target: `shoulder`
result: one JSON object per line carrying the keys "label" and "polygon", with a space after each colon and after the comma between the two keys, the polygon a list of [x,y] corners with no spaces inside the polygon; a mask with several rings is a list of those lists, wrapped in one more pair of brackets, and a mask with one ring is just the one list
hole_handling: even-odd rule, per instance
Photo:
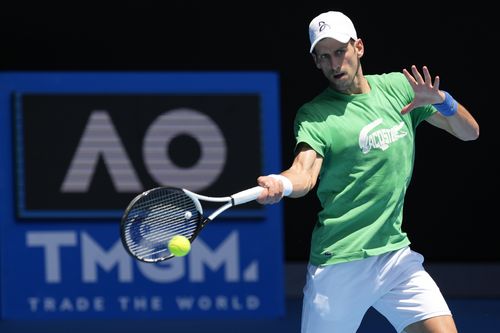
{"label": "shoulder", "polygon": [[297,116],[304,117],[310,117],[319,116],[320,113],[325,102],[325,95],[327,95],[327,90],[325,90],[319,94],[312,99],[306,102],[299,107],[297,114]]}
{"label": "shoulder", "polygon": [[302,105],[298,110],[295,117],[295,122],[312,121],[316,120],[319,117],[317,116],[321,113],[318,111],[318,105],[313,101],[309,101]]}
{"label": "shoulder", "polygon": [[391,95],[395,95],[404,96],[405,99],[413,99],[413,90],[407,79],[402,72],[392,72],[388,73],[374,75],[366,75],[368,82],[369,80],[370,85],[375,86],[386,93]]}
{"label": "shoulder", "polygon": [[408,83],[406,78],[402,72],[392,72],[388,73],[370,75],[365,76],[370,83],[374,83],[380,86],[385,87],[390,87],[394,85],[397,85],[404,84]]}

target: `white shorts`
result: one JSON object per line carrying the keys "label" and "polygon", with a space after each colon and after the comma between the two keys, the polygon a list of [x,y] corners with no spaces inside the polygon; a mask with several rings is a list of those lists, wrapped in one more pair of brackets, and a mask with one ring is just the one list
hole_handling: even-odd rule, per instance
{"label": "white shorts", "polygon": [[319,267],[309,264],[307,270],[307,279],[304,292],[301,333],[345,333],[356,332],[367,310],[372,306],[385,317],[393,325],[397,332],[401,332],[412,323],[436,316],[452,314],[436,283],[424,269],[422,265],[423,259],[422,255],[406,247],[399,250],[381,255],[351,262]]}

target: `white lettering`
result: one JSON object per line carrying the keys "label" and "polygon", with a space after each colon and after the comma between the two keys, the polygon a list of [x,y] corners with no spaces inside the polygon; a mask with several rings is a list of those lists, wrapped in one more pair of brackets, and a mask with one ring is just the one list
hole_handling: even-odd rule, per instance
{"label": "white lettering", "polygon": [[239,298],[237,297],[232,297],[231,300],[231,304],[233,309],[238,310],[242,310],[243,307],[241,303]]}
{"label": "white lettering", "polygon": [[400,123],[390,128],[381,129],[371,132],[384,121],[380,118],[376,120],[363,127],[359,135],[359,146],[363,153],[366,154],[372,149],[375,148],[385,150],[389,148],[390,144],[394,142],[407,135],[407,131],[403,130],[404,122],[400,122]]}
{"label": "white lettering", "polygon": [[132,263],[130,259],[123,254],[124,250],[120,240],[116,241],[111,250],[107,252],[89,236],[86,232],[82,232],[81,236],[82,250],[83,281],[89,283],[94,283],[98,280],[97,275],[98,267],[99,267],[109,272],[113,267],[118,266],[119,282],[131,282],[133,278],[132,273]]}
{"label": "white lettering", "polygon": [[195,300],[193,297],[177,297],[176,300],[177,305],[180,310],[191,310],[193,307]]}
{"label": "white lettering", "polygon": [[209,311],[211,307],[212,309],[212,300],[207,296],[202,296],[198,298],[197,304],[199,309],[207,311],[208,309]]}
{"label": "white lettering", "polygon": [[230,296],[220,295],[213,297],[206,295],[202,295],[198,297],[188,296],[180,296],[176,297],[176,303],[179,310],[190,311],[197,309],[204,311],[216,310],[219,311],[240,311],[247,310],[256,311],[260,306],[260,301],[259,297],[254,295],[240,296]]}
{"label": "white lettering", "polygon": [[36,312],[38,308],[39,304],[39,298],[33,297],[29,297],[28,300],[29,307],[31,312]]}
{"label": "white lettering", "polygon": [[127,253],[119,239],[109,248],[105,248],[100,244],[87,232],[80,232],[80,249],[76,248],[70,253],[66,254],[64,247],[77,247],[77,232],[69,231],[27,231],[26,236],[26,243],[28,247],[41,247],[43,251],[43,259],[45,271],[45,279],[47,283],[62,283],[63,270],[64,266],[61,262],[61,257],[65,252],[65,256],[81,254],[81,278],[83,283],[99,283],[99,274],[111,274],[116,271],[118,283],[130,283],[134,281],[134,264],[141,275],[151,281],[158,283],[172,283],[186,278],[191,282],[205,282],[207,273],[221,271],[226,282],[240,282],[242,277],[244,282],[257,282],[259,278],[259,262],[254,259],[247,267],[241,268],[239,258],[239,235],[237,231],[233,231],[215,248],[211,248],[200,238],[193,242],[192,249],[188,256],[154,264],[138,262]]}
{"label": "white lettering", "polygon": [[29,247],[41,247],[44,249],[45,277],[47,283],[61,283],[61,269],[60,248],[64,246],[76,246],[76,233],[71,231],[63,232],[65,231],[55,232],[28,232],[26,235],[26,245]]}
{"label": "white lettering", "polygon": [[72,302],[67,298],[63,298],[59,306],[59,311],[62,312],[73,312],[74,310],[74,308]]}
{"label": "white lettering", "polygon": [[[255,311],[260,308],[261,302],[258,296],[250,294],[251,295],[221,295],[211,296],[207,295],[193,296],[177,296],[174,298],[176,307],[182,311],[192,311],[196,310],[207,311]],[[87,297],[81,296],[71,297],[67,296],[57,297],[47,297],[28,297],[27,302],[29,307],[29,311],[33,313],[41,312],[52,313],[60,312],[73,313],[102,312],[106,310],[106,306],[105,298],[101,296]],[[165,310],[163,297],[159,296],[120,296],[116,298],[117,310],[123,312],[160,312]]]}
{"label": "white lettering", "polygon": [[101,157],[106,166],[112,181],[117,192],[139,192],[144,189],[137,175],[108,113],[103,110],[96,110],[91,113],[70,166],[61,187],[61,192],[87,192],[89,188],[100,157]]}
{"label": "white lettering", "polygon": [[191,282],[201,282],[205,280],[204,266],[207,265],[211,270],[215,271],[225,264],[225,280],[228,282],[235,282],[239,281],[239,261],[238,232],[232,232],[218,247],[218,248],[213,251],[202,241],[199,239],[195,242],[193,242],[192,251],[196,251],[196,255],[192,255],[188,256]]}
{"label": "white lettering", "polygon": [[185,274],[185,260],[182,258],[177,258],[180,260],[169,260],[161,262],[155,264],[139,262],[138,267],[142,274],[146,277],[151,281],[161,283],[168,283],[177,281],[183,278]]}
{"label": "white lettering", "polygon": [[246,308],[250,310],[257,310],[260,306],[260,300],[257,296],[253,295],[249,295],[246,299]]}
{"label": "white lettering", "polygon": [[97,312],[101,312],[105,310],[105,302],[103,297],[99,296],[89,298],[80,296],[75,298],[65,297],[58,299],[51,297],[29,297],[27,300],[31,312],[87,312],[92,311]]}
{"label": "white lettering", "polygon": [[257,282],[259,279],[259,262],[255,260],[256,261],[251,262],[244,271],[243,274],[243,280],[246,282]]}
{"label": "white lettering", "polygon": [[163,310],[163,301],[161,297],[157,296],[147,297],[142,296],[138,297],[120,296],[122,297],[118,297],[118,301],[119,305],[121,311],[138,311],[142,312],[147,311],[152,311],[157,312]]}
{"label": "white lettering", "polygon": [[[220,176],[226,161],[226,143],[222,132],[216,123],[204,114],[193,109],[174,109],[159,116],[149,127],[144,139],[143,148],[144,161],[148,171],[156,182],[165,186],[183,187],[195,191],[199,191],[210,186]],[[201,147],[201,155],[198,161],[191,167],[187,168],[177,166],[165,152],[172,139],[182,134],[186,134],[194,138]]]}
{"label": "white lettering", "polygon": [[[212,185],[219,177],[226,163],[227,145],[223,133],[215,122],[203,113],[195,110],[182,108],[166,112],[159,116],[150,126],[145,135],[143,143],[143,157],[146,168],[154,180],[161,185],[183,187],[196,191],[200,191]],[[104,163],[116,191],[120,193],[131,193],[143,191],[144,189],[110,116],[106,110],[94,110],[90,115],[85,128],[60,189],[64,193],[81,193],[88,192],[100,158]],[[188,135],[198,142],[201,152],[198,160],[191,168],[180,167],[173,162],[167,152],[170,142],[179,135]]]}

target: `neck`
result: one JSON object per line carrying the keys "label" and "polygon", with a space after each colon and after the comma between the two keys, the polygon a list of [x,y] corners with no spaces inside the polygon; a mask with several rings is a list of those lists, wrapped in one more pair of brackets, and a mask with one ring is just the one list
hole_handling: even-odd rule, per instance
{"label": "neck", "polygon": [[362,94],[370,92],[371,89],[368,82],[364,76],[360,62],[358,62],[358,65],[355,73],[350,85],[346,89],[340,90],[338,90],[338,87],[332,86],[331,87],[335,90],[344,94],[349,95],[358,94]]}
{"label": "neck", "polygon": [[371,89],[368,82],[364,76],[361,64],[361,62],[359,61],[353,81],[351,94],[359,94],[368,93]]}
{"label": "neck", "polygon": [[356,76],[353,83],[354,83],[353,86],[356,87],[354,94],[362,94],[370,92],[371,88],[367,80],[362,73],[357,75]]}

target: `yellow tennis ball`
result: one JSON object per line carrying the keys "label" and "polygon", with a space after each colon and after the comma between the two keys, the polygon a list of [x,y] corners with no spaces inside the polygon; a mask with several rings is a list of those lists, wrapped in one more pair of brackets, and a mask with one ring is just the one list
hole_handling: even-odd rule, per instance
{"label": "yellow tennis ball", "polygon": [[175,256],[179,257],[184,256],[188,254],[191,248],[191,244],[188,238],[184,236],[180,235],[175,235],[177,236],[172,237],[168,244],[168,248],[171,253]]}

